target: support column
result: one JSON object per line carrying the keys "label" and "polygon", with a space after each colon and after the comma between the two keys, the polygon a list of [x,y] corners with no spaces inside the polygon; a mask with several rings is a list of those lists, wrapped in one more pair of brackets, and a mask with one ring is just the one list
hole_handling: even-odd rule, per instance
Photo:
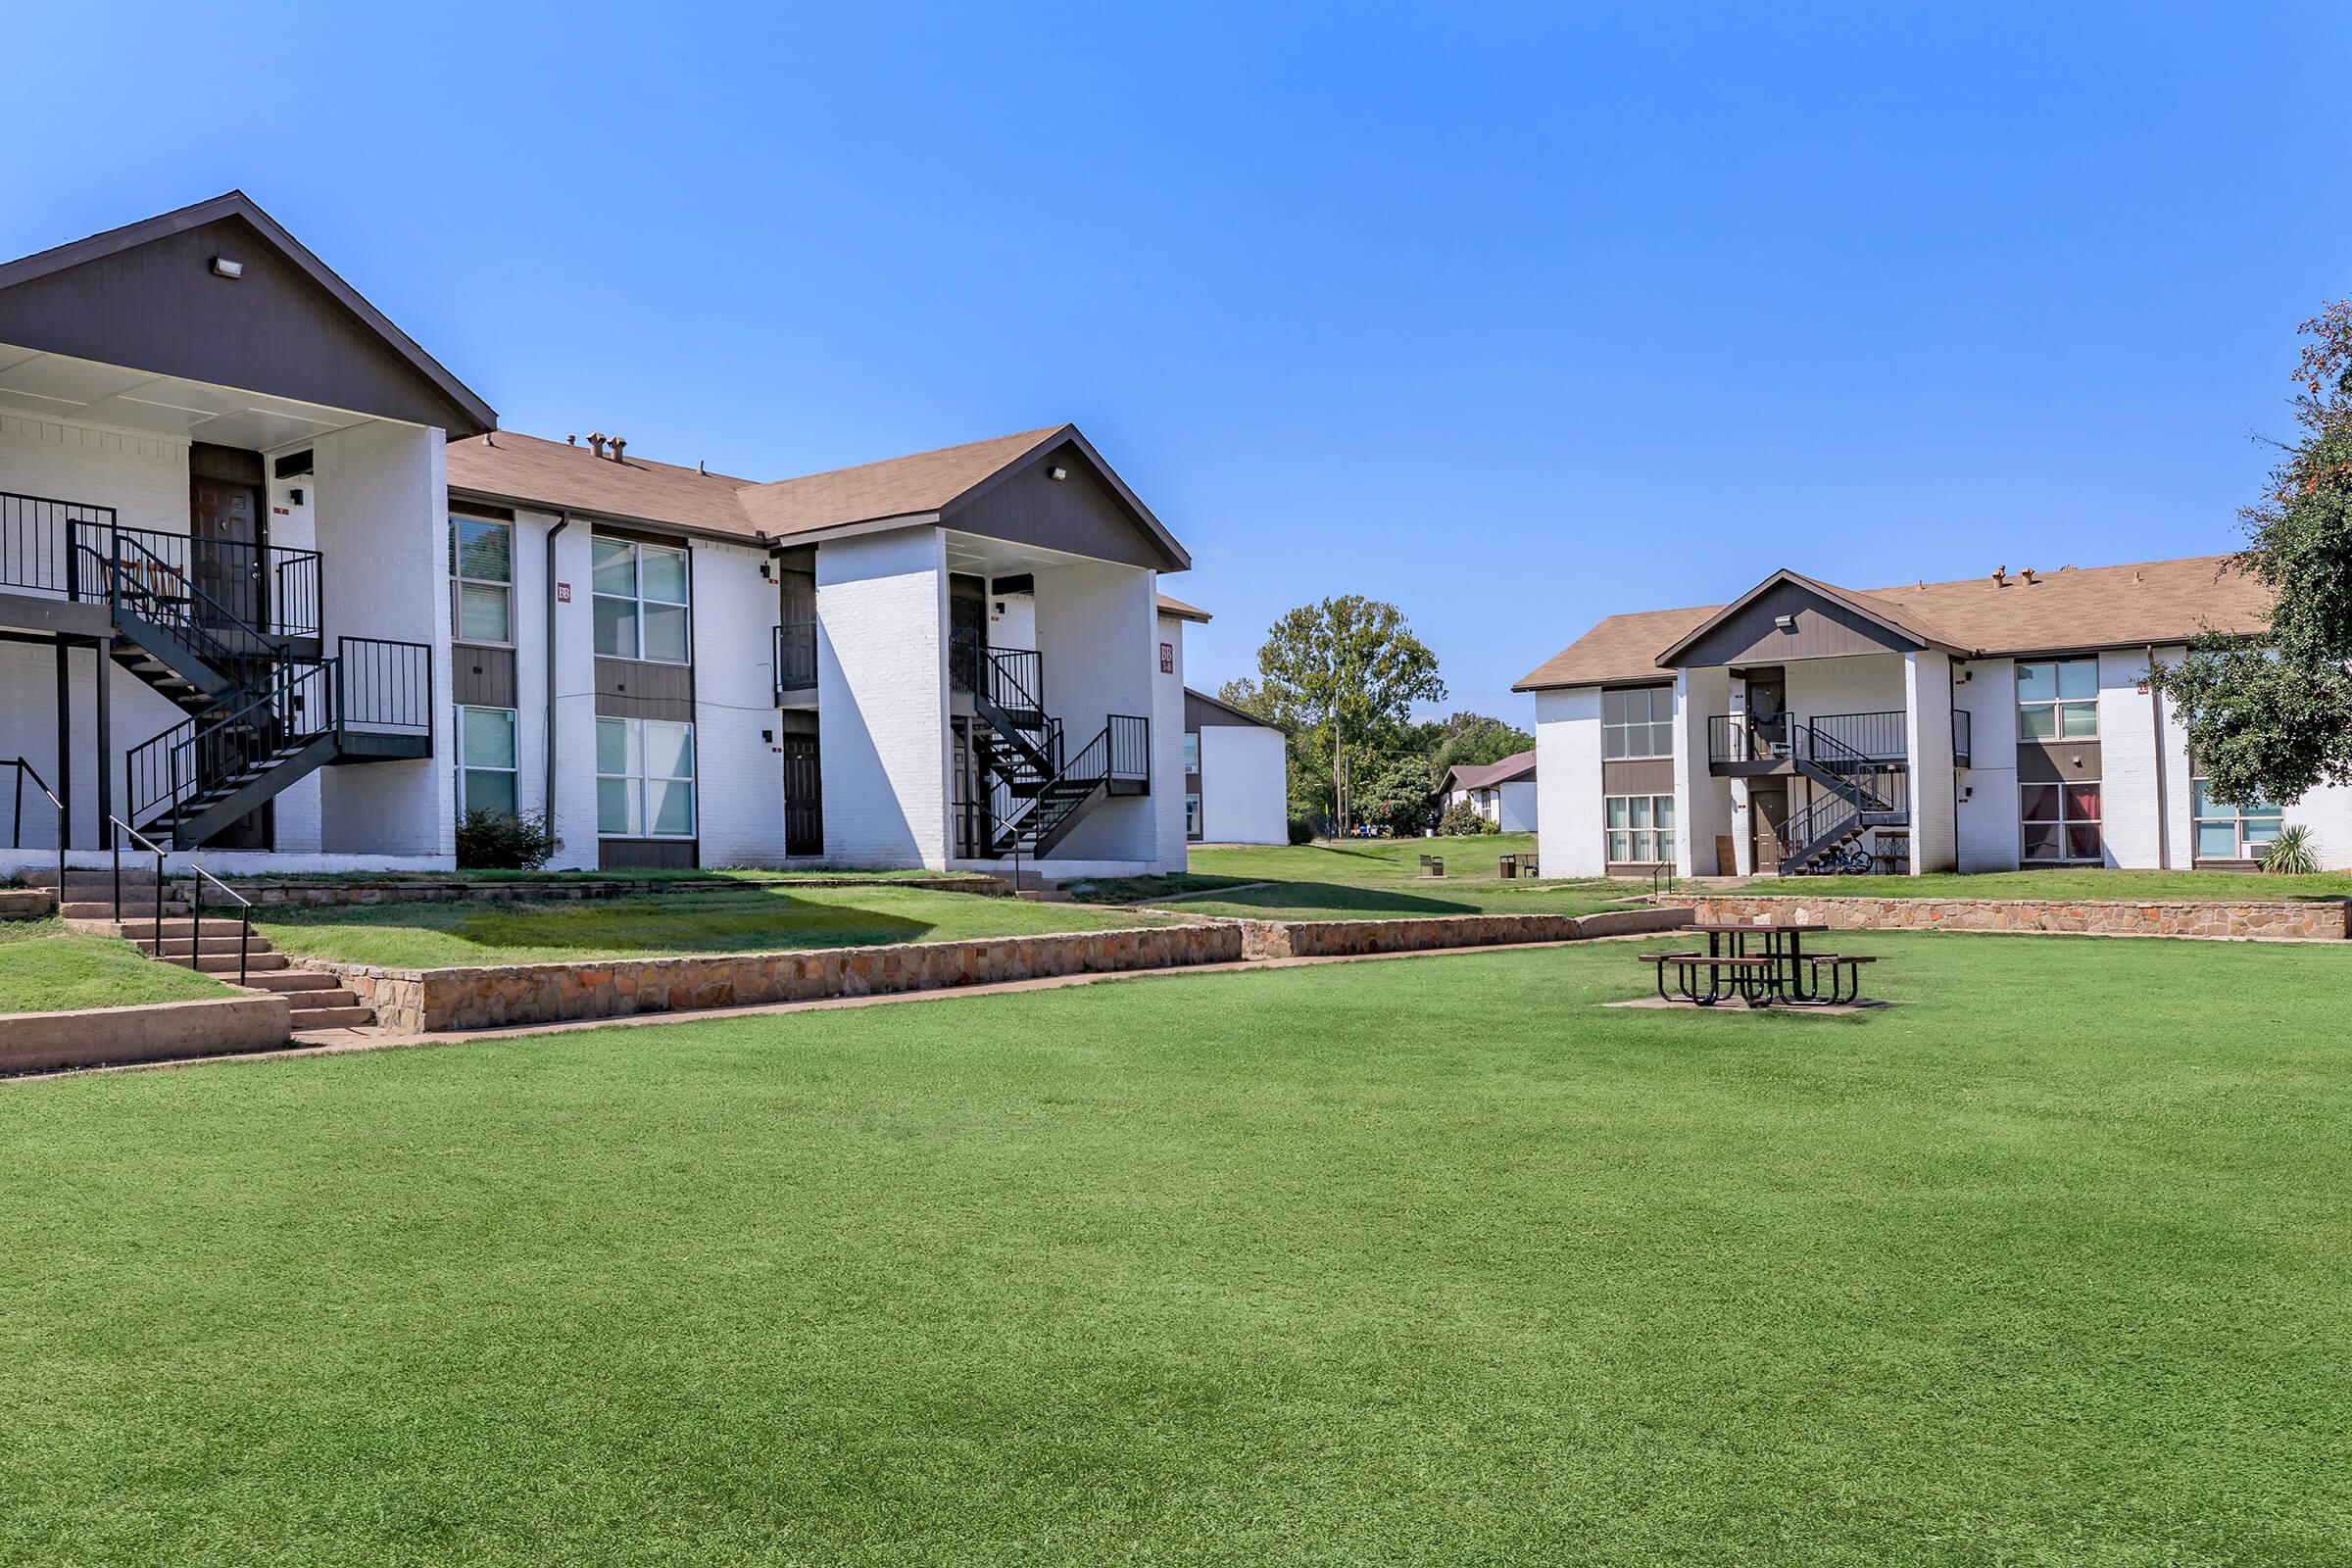
{"label": "support column", "polygon": [[61,804],[59,830],[61,847],[70,847],[73,835],[72,707],[70,672],[70,649],[67,640],[61,636],[54,643],[57,715],[57,788]]}
{"label": "support column", "polygon": [[111,726],[110,673],[114,664],[105,642],[94,642],[92,646],[94,661],[96,741],[94,749],[97,768],[97,846],[104,849],[112,842],[111,818],[116,814],[114,797],[114,755]]}
{"label": "support column", "polygon": [[1956,869],[1956,825],[1949,656],[1937,650],[1922,650],[1905,654],[1906,754],[1911,794],[1910,875]]}

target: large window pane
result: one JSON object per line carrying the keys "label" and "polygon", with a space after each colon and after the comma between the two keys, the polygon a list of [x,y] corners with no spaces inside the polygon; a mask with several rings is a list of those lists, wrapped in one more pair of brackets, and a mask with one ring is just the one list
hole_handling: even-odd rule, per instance
{"label": "large window pane", "polygon": [[1635,797],[1630,800],[1631,817],[1632,824],[1636,829],[1648,828],[1651,824],[1652,799],[1645,797]]}
{"label": "large window pane", "polygon": [[2060,791],[2057,786],[2041,785],[2029,785],[2021,790],[2021,816],[2028,821],[2055,821],[2060,815]]}
{"label": "large window pane", "polygon": [[641,831],[638,816],[638,796],[634,781],[621,778],[599,779],[599,830],[601,834],[616,836],[637,836]]}
{"label": "large window pane", "polygon": [[693,804],[693,786],[691,782],[655,780],[648,783],[648,792],[652,807],[651,831],[657,835],[691,836],[694,830]]}
{"label": "large window pane", "polygon": [[593,538],[592,543],[594,592],[635,597],[637,580],[634,548],[629,544],[603,538]]}
{"label": "large window pane", "polygon": [[598,597],[594,604],[595,651],[599,656],[633,660],[638,657],[636,621],[636,605],[634,601]]}
{"label": "large window pane", "polygon": [[1676,856],[1675,835],[1669,832],[1661,832],[1656,835],[1656,851],[1657,858],[1662,861],[1673,861]]}
{"label": "large window pane", "polygon": [[2057,723],[2055,710],[2051,705],[2020,709],[2019,717],[2021,737],[2031,740],[2056,739]]}
{"label": "large window pane", "polygon": [[2028,823],[2024,830],[2024,859],[2031,860],[2061,858],[2063,829],[2056,823]]}
{"label": "large window pane", "polygon": [[688,658],[688,612],[684,607],[649,603],[644,606],[642,658],[646,660],[684,663]]}
{"label": "large window pane", "polygon": [[2020,703],[2050,701],[2059,694],[2054,665],[2046,662],[2021,663],[2017,667],[2017,696]]}
{"label": "large window pane", "polygon": [[2235,858],[2238,855],[2237,833],[2233,822],[2224,821],[2201,822],[2197,827],[2196,854],[2201,858]]}
{"label": "large window pane", "polygon": [[467,582],[460,584],[458,639],[466,641],[505,644],[512,641],[509,589]]}
{"label": "large window pane", "polygon": [[2068,859],[2100,859],[2100,829],[2097,823],[2076,823],[2066,826]]}
{"label": "large window pane", "polygon": [[2095,820],[2100,817],[2100,787],[2096,784],[2071,784],[2065,788],[2065,816],[2071,821]]}
{"label": "large window pane", "polygon": [[2241,816],[2244,833],[2248,841],[2268,842],[2277,838],[2282,827],[2282,812],[2277,808],[2244,811]]}
{"label": "large window pane", "polygon": [[1673,796],[1656,797],[1654,808],[1654,818],[1657,826],[1662,829],[1671,829],[1675,824],[1675,804]]}
{"label": "large window pane", "polygon": [[460,577],[505,583],[512,581],[511,531],[508,524],[458,517],[454,522],[453,571]]}
{"label": "large window pane", "polygon": [[1631,835],[1633,859],[1638,862],[1646,862],[1655,859],[1654,845],[1652,835],[1646,832],[1637,832]]}
{"label": "large window pane", "polygon": [[516,764],[514,715],[513,710],[469,708],[463,710],[463,760],[468,767],[513,769]]}
{"label": "large window pane", "polygon": [[694,774],[694,763],[691,725],[659,721],[647,721],[644,726],[646,745],[646,774],[655,778],[691,778]]}
{"label": "large window pane", "polygon": [[639,591],[643,598],[680,604],[687,602],[687,555],[683,552],[645,545],[640,551]]}
{"label": "large window pane", "polygon": [[1611,797],[1606,799],[1606,825],[1612,829],[1620,829],[1629,825],[1631,801],[1627,798]]}
{"label": "large window pane", "polygon": [[485,810],[510,815],[517,814],[516,792],[516,775],[512,772],[468,770],[464,775],[465,808],[468,810]]}
{"label": "large window pane", "polygon": [[2064,699],[2094,699],[2098,690],[2095,660],[2073,660],[2060,662],[2057,666],[2057,695]]}
{"label": "large window pane", "polygon": [[1631,835],[1624,832],[1611,832],[1607,834],[1608,844],[1608,859],[1615,863],[1628,863],[1633,859]]}
{"label": "large window pane", "polygon": [[627,719],[598,718],[597,723],[597,771],[601,774],[618,775],[632,772]]}
{"label": "large window pane", "polygon": [[2198,817],[2203,817],[2228,814],[2230,808],[2212,802],[2209,796],[2207,781],[2199,779],[2192,781],[2192,813]]}
{"label": "large window pane", "polygon": [[2066,703],[2059,706],[2063,716],[2061,730],[2065,738],[2094,738],[2097,734],[2097,712],[2095,703]]}

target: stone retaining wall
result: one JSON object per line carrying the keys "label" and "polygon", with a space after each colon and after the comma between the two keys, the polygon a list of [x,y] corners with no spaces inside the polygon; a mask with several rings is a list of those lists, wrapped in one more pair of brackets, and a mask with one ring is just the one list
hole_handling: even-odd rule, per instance
{"label": "stone retaining wall", "polygon": [[1984,932],[2257,940],[2343,940],[2352,932],[2347,913],[2352,905],[2332,903],[1982,900],[1781,896],[1700,895],[1694,901],[1700,922],[1745,922],[1765,918],[1818,922],[1837,929],[1920,929]]}
{"label": "stone retaining wall", "polygon": [[1689,924],[1693,917],[1689,909],[1660,907],[1602,912],[1582,916],[1555,914],[1460,915],[1422,918],[1294,921],[1242,920],[1245,956],[1253,959],[1365,955],[1515,944],[1558,942],[1669,930]]}
{"label": "stone retaining wall", "polygon": [[329,882],[242,880],[229,884],[260,908],[323,907],[439,902],[566,902],[666,894],[703,893],[759,887],[790,890],[852,887],[901,888],[961,892],[984,896],[1011,896],[1009,884],[990,877],[873,878],[845,875],[763,883],[730,879],[500,880],[496,881],[396,879]]}
{"label": "stone retaining wall", "polygon": [[378,1024],[403,1032],[435,1032],[918,991],[1081,973],[1143,970],[1237,960],[1243,956],[1243,934],[1237,925],[1204,922],[1177,926],[924,944],[903,944],[779,953],[423,970],[393,969],[302,959],[306,967],[330,971],[375,1010]]}
{"label": "stone retaining wall", "polygon": [[250,992],[231,997],[134,1006],[0,1015],[0,1073],[24,1073],[99,1065],[161,1060],[272,1049],[288,1040],[290,1004],[284,995]]}
{"label": "stone retaining wall", "polygon": [[53,896],[45,891],[0,888],[0,920],[21,920],[40,918],[53,912],[56,905]]}

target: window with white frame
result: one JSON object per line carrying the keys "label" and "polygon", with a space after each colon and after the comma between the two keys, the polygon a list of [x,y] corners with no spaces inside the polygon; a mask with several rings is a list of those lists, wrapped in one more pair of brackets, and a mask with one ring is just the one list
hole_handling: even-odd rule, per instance
{"label": "window with white frame", "polygon": [[2101,787],[2097,781],[2070,781],[2066,783],[2025,783],[2020,791],[2022,840],[2021,858],[2028,862],[2096,862],[2102,860]]}
{"label": "window with white frame", "polygon": [[1200,739],[1198,732],[1187,732],[1184,736],[1184,771],[1196,774],[1200,772]]}
{"label": "window with white frame", "polygon": [[595,653],[602,657],[656,662],[683,663],[690,661],[689,556],[684,549],[643,543],[599,534],[591,538]]}
{"label": "window with white frame", "polygon": [[459,706],[456,711],[459,742],[458,802],[460,815],[472,810],[485,810],[504,815],[518,815],[518,756],[515,710]]}
{"label": "window with white frame", "polygon": [[1188,838],[1199,839],[1202,836],[1200,796],[1197,793],[1187,793],[1185,799],[1186,820],[1186,831]]}
{"label": "window with white frame", "polygon": [[2027,741],[2091,739],[2097,738],[2097,667],[2095,658],[2053,661],[2020,662],[2016,667],[2020,738]]}
{"label": "window with white frame", "polygon": [[2195,824],[2195,858],[2202,859],[2258,859],[2278,835],[2282,825],[2282,808],[2260,801],[2239,808],[2211,798],[2206,779],[2192,779],[2192,808]]}
{"label": "window with white frame", "polygon": [[1674,692],[1669,686],[1610,691],[1602,692],[1602,734],[1604,759],[1615,760],[1670,757],[1673,753]]}
{"label": "window with white frame", "polygon": [[693,838],[696,831],[694,727],[690,723],[599,716],[597,720],[598,830],[603,838]]}
{"label": "window with white frame", "polygon": [[510,523],[453,514],[449,519],[449,545],[454,639],[478,644],[513,645],[513,529]]}
{"label": "window with white frame", "polygon": [[1671,863],[1675,858],[1675,801],[1672,795],[1654,796],[1605,796],[1608,862],[1621,864]]}

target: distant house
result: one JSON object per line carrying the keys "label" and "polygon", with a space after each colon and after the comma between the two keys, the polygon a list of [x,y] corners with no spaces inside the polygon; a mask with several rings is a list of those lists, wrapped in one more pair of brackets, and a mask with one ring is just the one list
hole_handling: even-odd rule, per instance
{"label": "distant house", "polygon": [[1529,750],[1488,764],[1467,765],[1450,768],[1443,788],[1442,810],[1466,801],[1488,821],[1495,823],[1501,832],[1534,832],[1538,826],[1537,752]]}
{"label": "distant house", "polygon": [[1287,844],[1287,733],[1278,725],[1189,688],[1185,692],[1184,758],[1188,838],[1194,842],[1251,844]]}

